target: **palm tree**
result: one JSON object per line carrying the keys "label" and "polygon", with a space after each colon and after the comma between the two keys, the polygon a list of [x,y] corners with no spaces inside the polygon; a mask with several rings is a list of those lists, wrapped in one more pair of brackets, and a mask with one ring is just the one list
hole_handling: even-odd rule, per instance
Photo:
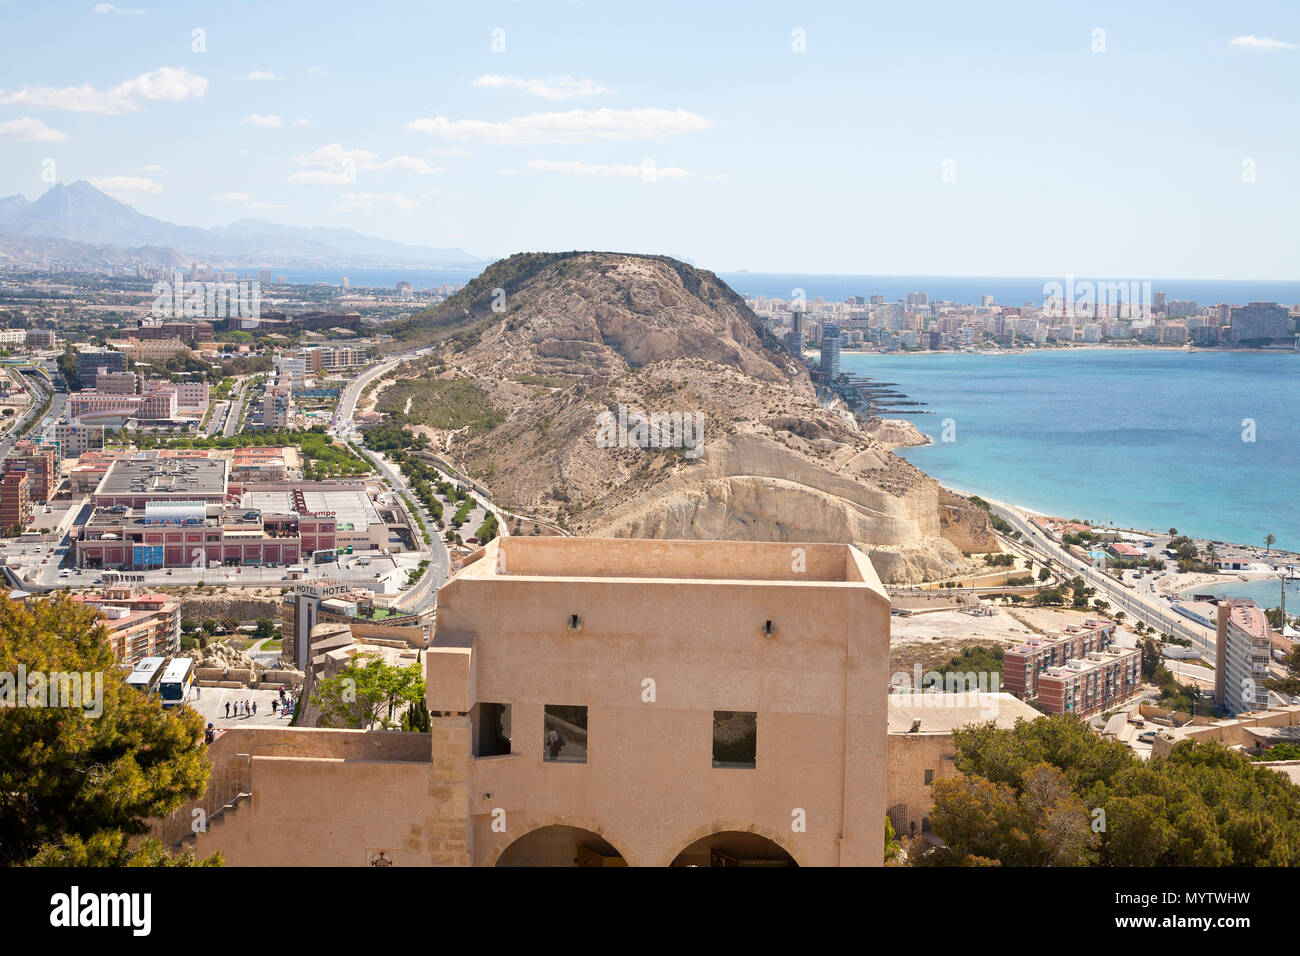
{"label": "palm tree", "polygon": [[1271,533],[1266,536],[1266,546],[1267,550],[1271,553],[1271,549],[1276,540],[1275,536]]}

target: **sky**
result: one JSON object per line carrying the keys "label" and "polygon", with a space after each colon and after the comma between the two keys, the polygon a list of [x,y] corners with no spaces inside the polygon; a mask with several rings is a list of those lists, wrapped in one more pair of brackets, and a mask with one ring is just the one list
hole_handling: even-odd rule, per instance
{"label": "sky", "polygon": [[590,0],[464,0],[454,3],[345,2],[95,3],[0,0],[0,194],[35,198],[55,182],[87,179],[146,214],[185,225],[214,226],[251,216],[289,225],[345,227],[386,238],[495,256],[530,250],[598,249],[670,254],[718,271],[874,274],[1295,279],[1300,258],[1300,5],[1293,3],[1044,3],[594,2]]}

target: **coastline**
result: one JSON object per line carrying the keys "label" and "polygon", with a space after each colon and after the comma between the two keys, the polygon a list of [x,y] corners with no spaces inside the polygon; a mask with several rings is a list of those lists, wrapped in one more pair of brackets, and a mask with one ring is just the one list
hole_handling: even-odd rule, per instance
{"label": "coastline", "polygon": [[[1156,587],[1160,592],[1180,599],[1185,592],[1213,584],[1224,585],[1230,582],[1251,583],[1263,581],[1277,581],[1277,575],[1270,572],[1248,571],[1228,571],[1212,574],[1205,572],[1181,572],[1173,571]],[[1021,513],[1031,519],[1037,517],[1048,518],[1055,517],[1028,507],[963,490],[955,486],[940,482],[942,488],[954,494],[967,498],[976,497],[998,507]],[[1160,533],[1149,529],[1102,526],[1109,530],[1156,537]],[[1276,555],[1300,559],[1300,555],[1290,552],[1276,551]],[[1223,542],[1226,546],[1244,548],[1253,547],[1232,542]]]}
{"label": "coastline", "polygon": [[[1118,351],[1202,354],[1261,354],[1294,355],[1300,354],[1300,349],[1254,348],[1218,348],[1191,345],[1171,346],[1151,344],[1088,343],[1035,348],[977,349],[901,349],[890,351],[841,347],[841,355],[917,356],[922,355],[974,355],[992,357],[1026,354],[1074,352],[1079,351]],[[806,349],[803,355],[817,357],[819,353]]]}

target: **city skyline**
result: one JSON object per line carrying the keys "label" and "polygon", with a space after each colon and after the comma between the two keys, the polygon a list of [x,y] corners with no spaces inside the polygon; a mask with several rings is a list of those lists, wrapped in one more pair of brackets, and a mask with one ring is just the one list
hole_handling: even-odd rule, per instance
{"label": "city skyline", "polygon": [[0,194],[36,198],[54,183],[86,179],[149,216],[206,227],[254,217],[288,225],[341,227],[384,238],[493,256],[534,249],[600,248],[669,254],[717,271],[983,276],[1066,275],[1280,279],[1292,270],[1297,244],[1284,225],[1300,208],[1294,163],[1300,136],[1282,117],[1300,60],[1300,15],[1276,3],[1226,12],[1207,7],[1180,19],[1120,7],[978,15],[944,3],[920,12],[757,6],[743,20],[679,5],[656,11],[622,11],[615,25],[590,4],[429,10],[388,4],[327,33],[311,29],[318,7],[259,11],[254,30],[242,12],[122,8],[98,3],[67,11],[54,32],[34,5],[11,0],[0,9],[15,49],[0,70]]}

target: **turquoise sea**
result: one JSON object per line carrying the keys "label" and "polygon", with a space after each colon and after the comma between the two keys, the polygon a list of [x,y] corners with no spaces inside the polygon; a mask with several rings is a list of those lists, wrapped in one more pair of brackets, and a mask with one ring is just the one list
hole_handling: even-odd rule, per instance
{"label": "turquoise sea", "polygon": [[[841,370],[893,383],[928,414],[904,416],[935,441],[934,445],[900,450],[900,454],[947,485],[1048,513],[1143,529],[1169,529],[1220,541],[1263,545],[1267,534],[1274,534],[1279,548],[1300,552],[1300,354],[1263,354],[1143,349],[1073,349],[1003,355],[842,353]],[[946,419],[951,420],[950,441],[942,441]]]}

